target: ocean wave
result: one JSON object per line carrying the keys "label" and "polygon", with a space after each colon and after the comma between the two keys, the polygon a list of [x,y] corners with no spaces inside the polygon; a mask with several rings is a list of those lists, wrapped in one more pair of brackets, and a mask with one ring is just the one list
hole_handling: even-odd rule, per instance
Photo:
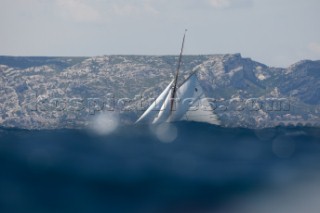
{"label": "ocean wave", "polygon": [[99,134],[90,130],[69,129],[51,130],[38,130],[0,129],[0,208],[1,212],[132,212],[213,212],[226,209],[238,198],[260,192],[266,189],[281,187],[285,184],[295,184],[300,181],[304,181],[308,175],[314,177],[320,172],[320,167],[316,164],[320,159],[320,131],[316,128],[294,127],[281,127],[258,130],[239,128],[228,128],[196,123],[173,123],[168,126],[162,127],[142,125],[136,126],[118,126],[107,134]]}

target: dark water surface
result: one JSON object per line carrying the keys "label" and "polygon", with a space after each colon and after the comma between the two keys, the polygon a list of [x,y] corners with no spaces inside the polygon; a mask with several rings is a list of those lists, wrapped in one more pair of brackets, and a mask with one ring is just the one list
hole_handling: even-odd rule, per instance
{"label": "dark water surface", "polygon": [[130,126],[120,127],[111,134],[103,136],[95,135],[85,130],[64,130],[32,131],[13,129],[0,129],[0,212],[35,213],[51,212],[130,213],[161,213],[241,212],[233,209],[233,205],[239,205],[240,200],[247,197],[246,201],[249,206],[253,203],[248,199],[269,190],[295,186],[311,179],[316,180],[320,171],[320,129],[300,127],[278,128],[261,130],[229,129],[202,124],[188,123],[175,124],[176,134],[172,142],[168,143],[156,136],[148,126]]}

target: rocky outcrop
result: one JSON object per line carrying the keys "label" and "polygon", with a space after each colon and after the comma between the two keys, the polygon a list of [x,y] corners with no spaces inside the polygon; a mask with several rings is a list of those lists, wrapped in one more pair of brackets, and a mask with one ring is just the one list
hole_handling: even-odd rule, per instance
{"label": "rocky outcrop", "polygon": [[[177,56],[106,56],[74,58],[48,57],[2,57],[0,59],[0,126],[34,129],[45,128],[84,128],[96,114],[102,112],[113,112],[119,114],[122,122],[131,123],[140,115],[147,106],[148,99],[156,97],[172,78],[176,67]],[[232,54],[228,55],[218,55],[184,56],[183,61],[181,80],[195,70],[208,98],[214,98],[216,111],[224,126],[259,128],[292,124],[320,126],[320,61],[302,61],[287,68],[273,68],[246,58],[242,58],[240,54]]]}

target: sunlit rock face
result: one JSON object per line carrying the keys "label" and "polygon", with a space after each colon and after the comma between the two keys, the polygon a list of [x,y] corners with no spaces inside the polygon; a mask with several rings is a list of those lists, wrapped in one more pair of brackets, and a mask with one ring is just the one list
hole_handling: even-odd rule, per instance
{"label": "sunlit rock face", "polygon": [[[129,124],[134,122],[137,117],[143,113],[152,98],[156,98],[169,83],[175,72],[177,60],[177,56],[106,56],[69,58],[65,57],[7,57],[1,56],[0,61],[0,126],[34,129],[49,128],[81,128],[89,126],[97,113],[105,113],[118,115],[117,122]],[[320,61],[301,61],[287,68],[273,68],[247,58],[243,58],[240,54],[230,54],[226,55],[214,55],[184,56],[183,61],[180,82],[195,70],[207,97],[215,99],[215,111],[224,126],[258,128],[270,127],[280,125],[305,125],[320,126]]]}

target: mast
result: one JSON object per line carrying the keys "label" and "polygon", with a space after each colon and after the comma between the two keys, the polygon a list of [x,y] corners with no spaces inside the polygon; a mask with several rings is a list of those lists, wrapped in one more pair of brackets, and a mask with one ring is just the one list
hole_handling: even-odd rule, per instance
{"label": "mast", "polygon": [[182,60],[182,56],[184,47],[185,40],[187,29],[185,29],[185,32],[183,38],[182,45],[179,58],[178,64],[175,77],[172,89],[173,89],[171,97],[171,102],[170,111],[171,113],[173,109],[174,99],[176,95],[177,85],[179,73],[181,65]]}

